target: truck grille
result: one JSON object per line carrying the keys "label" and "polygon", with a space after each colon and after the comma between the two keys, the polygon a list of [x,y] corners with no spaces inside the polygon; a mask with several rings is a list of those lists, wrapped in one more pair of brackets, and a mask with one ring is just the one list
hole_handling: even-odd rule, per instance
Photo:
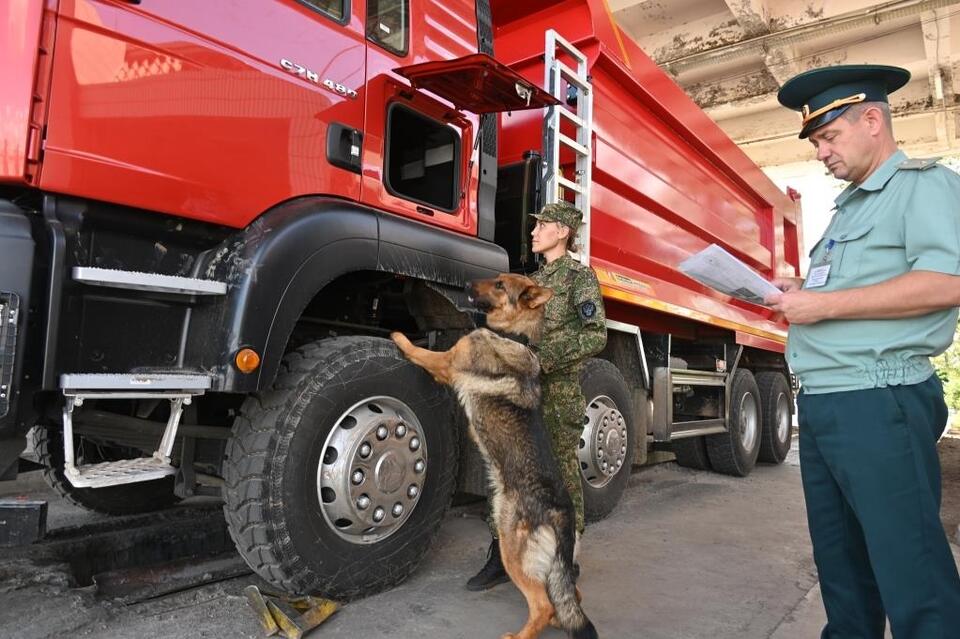
{"label": "truck grille", "polygon": [[16,294],[0,292],[0,418],[4,417],[8,412],[12,395],[12,383],[17,332],[17,326],[19,299]]}

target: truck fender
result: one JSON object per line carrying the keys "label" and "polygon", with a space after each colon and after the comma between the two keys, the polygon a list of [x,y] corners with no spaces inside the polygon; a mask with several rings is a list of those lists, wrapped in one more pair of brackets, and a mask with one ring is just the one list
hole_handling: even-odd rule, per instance
{"label": "truck fender", "polygon": [[[508,268],[507,252],[491,243],[388,214],[350,202],[330,198],[314,197],[291,200],[270,210],[241,232],[202,256],[196,271],[198,277],[226,281],[229,291],[220,303],[197,310],[189,332],[187,352],[201,352],[200,367],[215,373],[215,391],[251,392],[272,384],[293,328],[310,301],[329,283],[348,272],[377,271],[406,275],[453,289],[462,289],[470,278],[491,276]],[[240,348],[251,348],[261,355],[262,366],[253,374],[243,375],[231,363]]]}

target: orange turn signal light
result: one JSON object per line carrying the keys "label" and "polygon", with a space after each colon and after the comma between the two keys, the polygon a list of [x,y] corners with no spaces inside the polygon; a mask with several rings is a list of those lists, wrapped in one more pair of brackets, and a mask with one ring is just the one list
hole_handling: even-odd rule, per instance
{"label": "orange turn signal light", "polygon": [[248,374],[256,370],[260,364],[260,357],[257,352],[249,348],[244,348],[237,352],[235,359],[235,364],[238,370],[245,374]]}

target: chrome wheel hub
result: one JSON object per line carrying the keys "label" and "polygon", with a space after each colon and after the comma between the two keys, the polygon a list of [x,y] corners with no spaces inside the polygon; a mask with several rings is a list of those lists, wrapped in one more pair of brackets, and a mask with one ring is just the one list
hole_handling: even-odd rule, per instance
{"label": "chrome wheel hub", "polygon": [[421,495],[427,470],[427,450],[422,428],[413,411],[397,398],[378,396],[365,399],[344,412],[337,420],[326,440],[317,473],[317,495],[323,516],[332,529],[344,539],[357,544],[375,543],[397,531],[410,516]]}
{"label": "chrome wheel hub", "polygon": [[621,469],[626,458],[627,446],[627,432],[625,420],[613,400],[606,396],[597,396],[588,403],[584,418],[584,427],[581,437],[578,454],[582,477],[593,487],[598,488],[605,486]]}
{"label": "chrome wheel hub", "polygon": [[744,449],[748,451],[752,450],[757,440],[759,432],[759,413],[755,397],[751,393],[746,393],[740,398],[739,417],[739,422],[738,427],[741,443]]}
{"label": "chrome wheel hub", "polygon": [[789,403],[789,399],[785,393],[781,393],[777,396],[776,405],[777,433],[778,442],[784,442],[788,439],[791,423],[791,412]]}

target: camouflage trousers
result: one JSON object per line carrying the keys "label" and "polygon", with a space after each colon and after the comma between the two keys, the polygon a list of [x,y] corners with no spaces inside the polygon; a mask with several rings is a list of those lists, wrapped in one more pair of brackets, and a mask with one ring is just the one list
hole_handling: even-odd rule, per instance
{"label": "camouflage trousers", "polygon": [[[582,534],[584,527],[584,517],[583,494],[578,453],[585,411],[585,402],[580,385],[578,372],[566,372],[558,374],[541,376],[542,396],[542,408],[545,425],[550,437],[553,454],[557,462],[561,475],[575,507],[577,531]],[[493,537],[498,536],[488,508],[487,522]]]}

